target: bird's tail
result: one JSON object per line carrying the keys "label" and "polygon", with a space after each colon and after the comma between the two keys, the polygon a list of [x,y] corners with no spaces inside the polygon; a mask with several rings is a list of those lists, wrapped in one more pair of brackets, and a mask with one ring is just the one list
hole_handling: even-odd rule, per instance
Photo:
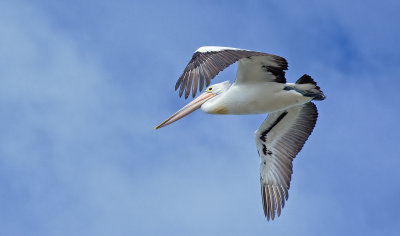
{"label": "bird's tail", "polygon": [[307,97],[312,97],[314,101],[315,100],[319,100],[321,101],[325,99],[326,97],[317,84],[309,75],[305,74],[303,76],[298,79],[294,85],[294,89],[298,92],[302,94]]}

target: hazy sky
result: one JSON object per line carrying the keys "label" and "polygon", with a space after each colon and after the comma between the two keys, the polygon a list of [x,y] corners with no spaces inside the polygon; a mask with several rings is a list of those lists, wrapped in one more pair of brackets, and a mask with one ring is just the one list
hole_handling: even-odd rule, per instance
{"label": "hazy sky", "polygon": [[[221,1],[97,1],[0,0],[0,235],[397,235],[400,230],[400,155],[396,152],[400,139],[399,116],[400,58],[399,1]],[[293,82],[306,72],[312,76],[327,96],[325,101],[317,103],[319,118],[313,133],[295,160],[289,199],[280,217],[268,223],[263,214],[259,182],[259,161],[253,135],[267,115],[233,116],[208,115],[199,111],[168,127],[155,131],[154,127],[186,103],[174,90],[174,85],[194,51],[202,45],[216,45],[236,47],[272,53],[285,57],[290,62],[286,80]],[[236,67],[234,66],[219,74],[214,83],[234,79]]]}

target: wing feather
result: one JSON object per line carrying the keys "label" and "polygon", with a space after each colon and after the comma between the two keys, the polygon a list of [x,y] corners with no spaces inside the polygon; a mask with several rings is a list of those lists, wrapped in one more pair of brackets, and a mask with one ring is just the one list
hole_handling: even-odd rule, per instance
{"label": "wing feather", "polygon": [[268,190],[269,198],[270,212],[270,214],[272,221],[275,217],[275,207],[274,196],[272,190],[272,185],[268,184],[267,186]]}
{"label": "wing feather", "polygon": [[[272,72],[280,75],[285,73],[282,71],[287,69],[287,63],[284,58],[274,55],[266,53],[235,48],[225,47],[202,47],[196,50],[188,64],[179,78],[175,86],[175,90],[179,90],[179,94],[181,97],[185,90],[185,99],[189,96],[191,90],[193,98],[196,94],[198,87],[200,92],[204,86],[204,81],[206,86],[210,86],[210,81],[220,72],[232,64],[243,59],[250,60],[254,60],[254,64],[257,65],[258,69],[263,71],[267,76],[262,75],[267,79],[273,81],[277,78],[269,72],[261,67],[265,66],[273,68]],[[283,78],[279,77],[276,81],[281,82]]]}
{"label": "wing feather", "polygon": [[[200,79],[199,86],[200,84],[199,91],[202,91],[204,86],[205,80],[206,80],[205,78],[207,77],[207,73],[203,67],[204,66],[200,64],[199,69],[200,73],[199,74]],[[192,94],[195,94],[192,96],[196,96],[195,95],[197,91],[196,91]]]}
{"label": "wing feather", "polygon": [[[193,79],[192,81],[192,79],[187,79],[186,81],[185,96],[186,97],[188,97],[189,96],[192,84]],[[192,77],[194,77],[190,75],[195,73],[194,72],[197,70],[195,69],[188,72],[188,78]]]}
{"label": "wing feather", "polygon": [[257,148],[261,159],[260,168],[260,173],[261,191],[264,213],[267,219],[273,219],[277,216],[280,216],[282,210],[288,197],[288,191],[290,187],[290,183],[292,172],[292,161],[301,149],[311,133],[315,125],[318,115],[316,107],[312,102],[308,103],[282,111],[270,113],[267,118],[256,132],[255,137]]}
{"label": "wing feather", "polygon": [[199,83],[198,81],[200,76],[199,75],[199,70],[200,68],[199,67],[195,69],[194,72],[194,77],[192,89],[192,94],[194,94],[198,87]]}
{"label": "wing feather", "polygon": [[181,81],[181,86],[179,92],[179,96],[183,96],[182,95],[184,91],[184,89],[186,86],[187,81],[188,77],[188,72],[184,72],[186,73],[183,75],[182,83]]}

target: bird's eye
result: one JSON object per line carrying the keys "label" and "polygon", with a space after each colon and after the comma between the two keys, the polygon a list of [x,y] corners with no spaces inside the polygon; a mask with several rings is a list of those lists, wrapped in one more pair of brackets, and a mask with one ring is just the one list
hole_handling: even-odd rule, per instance
{"label": "bird's eye", "polygon": [[208,91],[212,91],[212,87],[210,87],[209,86]]}

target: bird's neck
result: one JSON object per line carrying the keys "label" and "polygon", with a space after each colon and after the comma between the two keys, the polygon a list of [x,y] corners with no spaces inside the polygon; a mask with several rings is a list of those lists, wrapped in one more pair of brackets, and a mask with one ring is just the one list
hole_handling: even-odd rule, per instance
{"label": "bird's neck", "polygon": [[206,113],[213,114],[227,114],[229,113],[227,108],[224,102],[223,101],[221,94],[212,98],[206,102],[201,106],[201,110]]}

